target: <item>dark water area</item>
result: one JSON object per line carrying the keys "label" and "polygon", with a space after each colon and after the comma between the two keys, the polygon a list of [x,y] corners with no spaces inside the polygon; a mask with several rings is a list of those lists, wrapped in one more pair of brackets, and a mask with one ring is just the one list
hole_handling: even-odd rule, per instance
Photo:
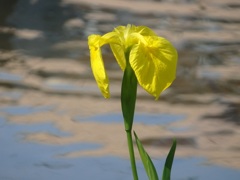
{"label": "dark water area", "polygon": [[[131,179],[130,165],[128,159],[121,155],[108,152],[103,155],[68,157],[64,155],[74,152],[82,152],[102,149],[108,146],[97,141],[76,141],[74,138],[80,139],[84,136],[88,137],[100,131],[97,126],[83,126],[93,123],[115,127],[123,123],[119,105],[115,102],[119,97],[119,89],[122,73],[118,67],[111,53],[107,48],[103,50],[103,55],[111,81],[112,100],[103,102],[92,75],[89,62],[89,52],[87,44],[87,38],[91,33],[102,34],[111,31],[115,26],[130,24],[149,26],[160,35],[170,40],[178,50],[179,55],[177,77],[170,89],[162,95],[157,105],[149,104],[149,95],[139,92],[140,105],[135,117],[135,123],[149,129],[153,126],[159,127],[160,133],[166,133],[157,137],[153,135],[141,140],[147,148],[168,148],[175,134],[179,143],[179,154],[174,161],[172,179],[179,180],[203,180],[207,179],[218,180],[238,180],[240,176],[239,138],[240,110],[240,77],[239,73],[240,63],[240,36],[239,32],[240,20],[236,15],[240,5],[238,1],[211,1],[207,4],[199,1],[149,1],[149,7],[152,2],[159,3],[167,9],[171,7],[169,11],[134,11],[129,8],[116,8],[109,6],[87,3],[63,3],[69,1],[53,0],[48,1],[38,0],[0,0],[0,179],[6,180],[29,179],[50,179],[54,180],[69,179],[73,180],[78,179]],[[165,158],[155,155],[154,160],[160,177]],[[73,137],[73,140],[67,143],[50,143],[51,136],[60,140]],[[139,160],[137,164],[140,179],[148,179]],[[38,135],[45,135],[35,140],[28,141],[25,136]],[[77,138],[75,126],[83,125],[82,132]],[[140,3],[145,1],[136,1],[136,8]],[[64,116],[68,117],[69,121],[64,121]],[[192,13],[188,12],[194,5]],[[180,11],[176,8],[176,2],[179,7]],[[122,3],[132,3],[124,0]],[[111,105],[105,106],[110,101]]]}
{"label": "dark water area", "polygon": [[[15,30],[10,28],[24,29],[22,30],[28,29],[29,33],[33,33],[32,38],[12,38],[12,35],[5,39],[4,43],[12,45],[5,49],[21,50],[28,54],[44,57],[48,57],[52,56],[63,57],[65,54],[61,52],[53,52],[50,50],[52,45],[58,42],[63,42],[66,40],[75,39],[75,38],[79,39],[83,33],[81,28],[79,28],[74,37],[70,35],[68,36],[64,30],[64,22],[71,18],[76,17],[81,15],[85,11],[79,10],[79,14],[75,14],[74,7],[61,7],[61,0],[54,0],[46,3],[45,1],[20,1],[16,2],[8,3],[11,8],[13,12],[8,11],[9,15],[4,18],[5,21],[0,25],[10,25],[9,33],[15,33]],[[3,4],[2,9],[6,8]],[[4,34],[2,35],[5,37],[7,36]]]}
{"label": "dark water area", "polygon": [[[17,0],[10,1],[2,0],[0,2],[0,26],[4,26],[9,24],[5,21],[12,12],[17,1]],[[0,40],[1,38],[0,45],[1,49],[11,49],[12,47],[11,43],[9,41],[12,36],[12,33],[0,33]]]}

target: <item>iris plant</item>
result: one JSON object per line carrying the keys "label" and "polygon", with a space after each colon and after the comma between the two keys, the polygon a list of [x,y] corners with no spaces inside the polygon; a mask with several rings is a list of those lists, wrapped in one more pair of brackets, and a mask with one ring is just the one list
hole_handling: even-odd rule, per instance
{"label": "iris plant", "polygon": [[[106,98],[110,97],[108,76],[104,66],[101,49],[103,45],[109,44],[115,58],[118,64],[124,73],[122,82],[121,99],[122,111],[124,120],[125,128],[127,135],[130,157],[134,180],[138,179],[132,140],[132,127],[134,115],[137,90],[137,83],[157,100],[162,92],[169,87],[175,78],[176,74],[177,59],[178,55],[176,50],[170,42],[164,38],[160,37],[149,28],[145,26],[140,26],[128,25],[126,26],[117,26],[114,30],[103,35],[99,35],[93,34],[88,37],[88,43],[90,51],[90,56],[92,71],[98,86],[103,96]],[[143,148],[136,134],[134,133],[142,160],[146,163],[151,162],[151,160]],[[151,176],[151,172],[146,169],[149,179],[158,179],[157,175]],[[171,160],[173,159],[176,146],[175,140],[172,147],[173,153]],[[151,166],[156,174],[153,164]]]}

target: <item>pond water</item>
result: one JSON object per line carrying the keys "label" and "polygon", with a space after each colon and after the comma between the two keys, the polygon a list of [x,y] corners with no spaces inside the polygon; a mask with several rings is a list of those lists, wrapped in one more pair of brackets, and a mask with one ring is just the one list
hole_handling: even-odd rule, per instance
{"label": "pond water", "polygon": [[[132,24],[149,26],[162,35],[170,38],[179,51],[179,60],[177,78],[170,90],[160,98],[161,103],[157,105],[149,104],[149,96],[140,93],[141,103],[146,103],[150,106],[138,106],[142,109],[135,114],[135,123],[147,128],[154,126],[167,131],[166,136],[159,140],[156,136],[142,140],[148,148],[154,145],[159,147],[172,139],[174,133],[182,135],[179,139],[179,151],[185,150],[182,146],[188,146],[194,150],[209,152],[209,156],[199,153],[193,155],[177,156],[174,161],[172,175],[172,180],[240,180],[240,168],[239,163],[231,163],[239,160],[239,127],[240,113],[239,109],[240,77],[238,72],[240,64],[239,53],[240,38],[237,33],[239,29],[239,18],[235,17],[234,12],[240,7],[238,3],[232,4],[226,0],[218,3],[209,3],[209,8],[215,8],[209,12],[207,6],[196,1],[183,1],[179,6],[179,13],[175,8],[168,12],[151,11],[146,13],[131,11],[131,7],[118,9],[113,7],[89,4],[73,4],[58,0],[45,1],[33,0],[19,0],[9,1],[5,0],[0,3],[0,180],[36,180],[49,179],[53,180],[80,179],[128,180],[132,179],[128,158],[121,155],[110,155],[69,157],[64,155],[77,151],[83,152],[101,149],[108,145],[99,142],[97,138],[88,142],[80,140],[63,144],[48,143],[48,137],[42,141],[28,141],[25,137],[30,134],[44,133],[57,139],[72,138],[75,127],[82,123],[113,126],[123,125],[119,104],[114,102],[119,96],[115,86],[120,84],[121,72],[116,69],[116,64],[108,50],[103,50],[104,56],[111,81],[113,96],[108,107],[104,105],[91,73],[87,43],[87,35],[94,33],[102,34],[111,30],[118,25]],[[217,158],[225,157],[228,167],[220,163],[209,163],[209,157],[221,150],[221,154]],[[154,157],[154,162],[160,175],[165,160],[161,157]],[[140,161],[137,162],[140,179],[147,179],[144,169]],[[80,134],[87,137],[91,136],[94,131],[100,135],[96,126],[89,130],[87,125],[86,134]],[[175,7],[174,1],[164,1],[163,6],[170,7]],[[150,3],[146,5],[152,8],[152,1],[135,1],[139,3]],[[201,140],[205,141],[206,146],[202,147],[198,144]],[[192,14],[188,12],[192,5],[196,5]],[[213,118],[220,120],[218,125],[213,124]],[[178,103],[185,107],[185,111],[180,111]],[[215,111],[224,105],[225,111]],[[222,139],[227,144],[227,148],[222,146]],[[68,124],[64,120],[64,116],[68,117]],[[216,136],[224,131],[226,135]],[[211,117],[203,122],[204,117]],[[155,5],[162,2],[154,1]],[[210,14],[215,11],[219,13]]]}
{"label": "pond water", "polygon": [[[161,114],[150,114],[138,113],[134,116],[135,118],[135,123],[140,123],[152,125],[164,125],[178,121],[182,120],[184,119],[184,115],[179,115]],[[122,118],[122,114],[111,114],[111,113],[104,115],[100,115],[92,117],[85,118],[83,119],[80,117],[73,118],[76,120],[84,122],[85,121],[89,122],[91,121],[105,123],[122,123],[123,119]]]}
{"label": "pond water", "polygon": [[[57,136],[68,136],[69,134],[59,131],[54,125],[49,123],[32,125],[9,123],[5,118],[0,116],[0,152],[1,156],[0,167],[0,179],[6,180],[9,179],[15,180],[19,179],[30,180],[34,179],[39,180],[45,179],[60,180],[73,179],[71,180],[84,179],[103,179],[107,180],[118,179],[131,179],[131,173],[129,161],[126,159],[113,156],[91,157],[67,158],[61,155],[72,151],[81,150],[89,150],[101,148],[102,145],[91,143],[80,143],[64,145],[49,145],[23,141],[22,136],[27,133],[40,132],[46,132],[51,133]],[[239,170],[213,165],[206,164],[206,160],[202,157],[193,157],[189,158],[175,158],[173,167],[172,176],[172,180],[198,180],[213,179],[224,180],[229,179],[234,180],[238,180],[240,176],[240,172]],[[155,158],[154,161],[160,175],[165,160],[161,158]],[[147,179],[144,169],[140,161],[138,161],[137,164],[140,179]],[[20,114],[17,112],[13,114]]]}

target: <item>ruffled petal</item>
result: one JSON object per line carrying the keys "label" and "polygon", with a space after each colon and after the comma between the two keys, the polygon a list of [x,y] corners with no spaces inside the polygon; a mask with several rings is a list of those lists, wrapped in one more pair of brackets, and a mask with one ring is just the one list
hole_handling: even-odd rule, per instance
{"label": "ruffled petal", "polygon": [[102,59],[102,55],[100,47],[101,36],[97,35],[92,35],[88,37],[88,43],[90,51],[90,59],[92,71],[98,86],[101,91],[102,95],[106,98],[108,98],[110,97],[109,88],[109,80],[107,74],[105,70],[104,64]]}
{"label": "ruffled petal", "polygon": [[134,45],[130,53],[130,64],[133,69],[135,73],[139,83],[146,91],[152,95],[157,99],[162,91],[169,87],[175,78],[176,74],[177,57],[177,53],[174,47],[165,39],[160,37],[154,36],[149,36],[145,38],[147,45],[142,43]]}

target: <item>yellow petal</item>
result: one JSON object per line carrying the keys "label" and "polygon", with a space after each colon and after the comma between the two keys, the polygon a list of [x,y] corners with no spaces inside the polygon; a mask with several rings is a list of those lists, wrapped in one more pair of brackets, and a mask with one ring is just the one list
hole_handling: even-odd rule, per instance
{"label": "yellow petal", "polygon": [[139,33],[143,36],[156,36],[155,32],[153,31],[149,28],[145,26],[135,26],[135,32]]}
{"label": "yellow petal", "polygon": [[128,24],[127,26],[119,26],[115,28],[113,32],[115,32],[119,38],[119,40],[123,46],[122,46],[125,50],[132,46],[133,45],[138,43],[138,37],[141,36],[156,36],[156,34],[149,28],[145,26],[136,26]]}
{"label": "yellow petal", "polygon": [[154,36],[145,37],[146,43],[147,41],[147,46],[141,43],[134,45],[130,53],[130,64],[133,69],[135,73],[139,83],[143,88],[157,99],[162,91],[169,87],[175,78],[176,74],[177,57],[177,53],[174,47],[165,39],[160,37]]}
{"label": "yellow petal", "polygon": [[105,70],[104,64],[102,59],[102,55],[100,47],[101,36],[97,35],[92,35],[88,37],[88,41],[90,52],[90,58],[92,71],[98,86],[102,93],[102,94],[105,98],[109,98],[110,97],[109,88],[109,80],[107,74]]}
{"label": "yellow petal", "polygon": [[144,36],[156,36],[155,32],[151,30],[151,29],[146,26],[137,26],[128,24],[127,26],[119,26],[114,29],[114,32],[118,32],[120,34],[125,35],[123,34],[139,33]]}
{"label": "yellow petal", "polygon": [[124,50],[122,46],[123,45],[114,44],[110,44],[111,49],[121,69],[124,71],[124,70],[126,66],[126,62]]}
{"label": "yellow petal", "polygon": [[113,32],[115,31],[107,33],[101,37],[101,43],[100,45],[106,44],[110,44],[111,49],[118,63],[122,70],[124,70],[126,66],[126,63],[124,51],[124,47],[123,43],[121,43],[123,40],[121,36],[121,32],[119,35],[119,32]]}

